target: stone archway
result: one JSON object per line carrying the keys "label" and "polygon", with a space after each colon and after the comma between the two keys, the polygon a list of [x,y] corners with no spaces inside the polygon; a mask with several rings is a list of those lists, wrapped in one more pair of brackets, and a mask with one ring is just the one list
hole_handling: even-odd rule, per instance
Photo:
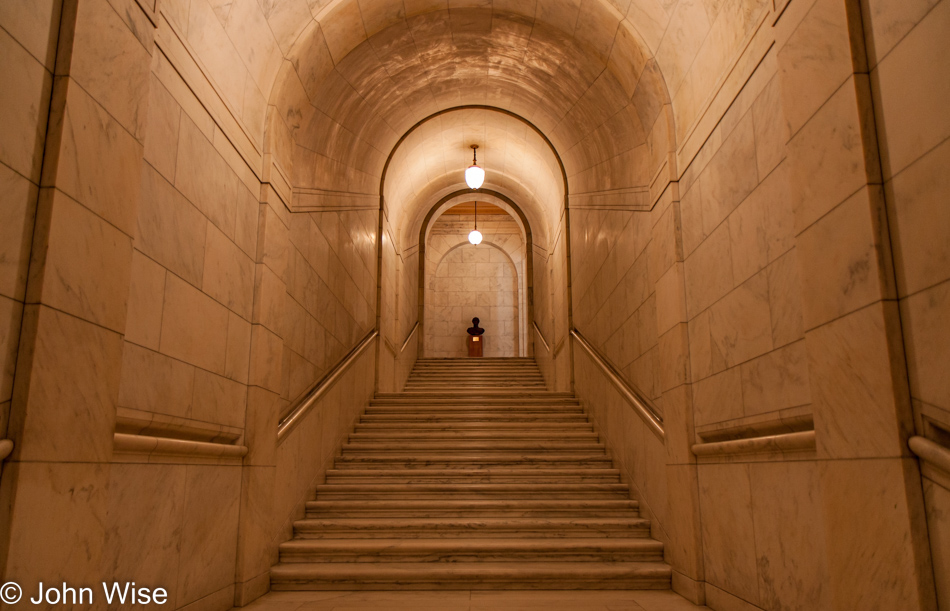
{"label": "stone archway", "polygon": [[472,318],[480,318],[480,326],[486,329],[484,351],[485,357],[512,357],[524,355],[519,322],[523,291],[520,287],[521,274],[507,252],[500,245],[484,242],[478,246],[465,243],[456,246],[443,255],[437,265],[427,274],[425,319],[425,354],[431,358],[451,358],[467,356],[465,329],[470,326]]}

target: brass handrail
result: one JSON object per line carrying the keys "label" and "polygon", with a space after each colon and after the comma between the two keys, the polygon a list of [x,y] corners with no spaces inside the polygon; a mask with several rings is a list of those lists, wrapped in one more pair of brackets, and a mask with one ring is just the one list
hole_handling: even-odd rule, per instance
{"label": "brass handrail", "polygon": [[580,346],[586,351],[628,403],[632,406],[634,410],[652,432],[661,440],[665,440],[665,432],[662,418],[653,404],[643,393],[626,382],[620,374],[576,329],[572,329],[571,334]]}
{"label": "brass handrail", "polygon": [[318,401],[365,351],[379,335],[378,331],[374,329],[367,334],[362,341],[327,374],[313,385],[297,402],[289,414],[280,421],[277,434],[279,443],[297,426]]}
{"label": "brass handrail", "polygon": [[412,329],[408,335],[399,352],[400,354],[406,350],[411,340],[421,324],[417,321]]}
{"label": "brass handrail", "polygon": [[541,330],[537,323],[538,322],[533,322],[534,329],[535,329],[546,351],[549,353],[551,352],[550,346],[545,339]]}

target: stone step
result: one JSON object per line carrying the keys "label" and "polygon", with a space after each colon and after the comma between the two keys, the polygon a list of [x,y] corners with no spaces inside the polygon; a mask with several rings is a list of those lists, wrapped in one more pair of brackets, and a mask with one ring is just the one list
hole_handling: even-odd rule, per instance
{"label": "stone step", "polygon": [[455,412],[437,413],[432,414],[411,412],[405,413],[364,413],[361,417],[361,423],[384,422],[457,422],[485,423],[508,422],[575,422],[584,423],[588,422],[586,414],[574,413],[541,412],[519,413],[472,411],[461,409]]}
{"label": "stone step", "polygon": [[[487,389],[507,388],[513,391],[518,391],[529,392],[534,389],[539,388],[544,388],[544,384],[540,382],[536,383],[520,381],[505,382],[505,380],[491,383],[487,382],[477,383],[461,383],[453,384],[453,389],[460,390],[467,390],[473,393],[479,393]],[[440,390],[446,387],[446,384],[442,382],[434,382],[430,383],[422,382],[410,382],[406,382],[405,392],[420,392],[430,390]]]}
{"label": "stone step", "polygon": [[650,533],[650,521],[636,517],[573,517],[495,517],[479,518],[457,517],[407,518],[327,518],[298,520],[294,524],[295,537],[302,539],[367,538],[497,538],[501,537],[518,538],[605,537],[629,537],[648,538]]}
{"label": "stone step", "polygon": [[535,589],[556,590],[593,589],[670,589],[671,569],[667,564],[650,562],[553,562],[407,563],[295,563],[279,564],[271,569],[271,581],[273,590],[450,590],[475,590]]}
{"label": "stone step", "polygon": [[319,500],[306,502],[306,517],[310,519],[343,518],[447,518],[451,517],[490,518],[539,518],[576,516],[599,517],[637,515],[638,502],[630,500],[565,499],[479,500]]}
{"label": "stone step", "polygon": [[407,453],[441,451],[492,452],[563,452],[603,452],[606,446],[601,442],[548,440],[526,441],[496,440],[402,440],[398,442],[372,441],[365,442],[359,441],[346,443],[341,447],[344,454],[369,452],[399,455]]}
{"label": "stone step", "polygon": [[555,468],[564,467],[609,468],[613,466],[612,462],[604,453],[596,454],[514,454],[500,453],[492,455],[487,453],[473,454],[438,454],[395,456],[366,454],[348,454],[336,457],[335,464],[336,469],[357,468],[415,468],[419,469],[434,468],[458,468],[461,472],[479,467],[508,468]]}
{"label": "stone step", "polygon": [[444,413],[462,413],[474,411],[478,413],[492,412],[497,413],[543,413],[566,414],[587,414],[580,405],[556,405],[552,406],[538,405],[502,405],[494,404],[473,406],[441,404],[423,404],[421,405],[371,405],[366,409],[365,414],[395,414],[410,413],[415,414]]}
{"label": "stone step", "polygon": [[420,421],[416,422],[386,421],[377,422],[360,422],[355,425],[355,432],[388,432],[401,431],[412,432],[423,431],[454,432],[460,433],[467,432],[548,432],[553,435],[559,435],[564,432],[593,432],[593,426],[589,421],[561,422],[542,421],[538,422],[495,422],[491,423],[471,422],[458,422],[438,423]]}
{"label": "stone step", "polygon": [[544,484],[527,483],[507,484],[426,484],[326,484],[317,486],[316,500],[330,500],[335,499],[348,500],[409,499],[422,500],[435,499],[470,500],[497,498],[513,500],[518,499],[629,499],[630,491],[626,485],[618,483],[599,484],[579,483]]}
{"label": "stone step", "polygon": [[468,431],[444,430],[438,431],[405,429],[400,430],[369,432],[354,432],[349,435],[349,442],[425,441],[452,441],[499,440],[522,441],[547,440],[567,441],[571,440],[597,442],[601,438],[592,431],[562,431],[554,434],[550,431],[518,431],[498,430]]}
{"label": "stone step", "polygon": [[526,483],[541,484],[591,483],[620,483],[620,471],[612,466],[604,468],[511,468],[497,467],[485,469],[391,469],[380,468],[376,469],[328,469],[327,474],[327,484],[366,484],[371,483],[398,484],[433,483],[448,484]]}
{"label": "stone step", "polygon": [[507,368],[500,368],[491,370],[474,370],[461,371],[454,369],[432,369],[412,372],[408,380],[431,379],[447,380],[452,383],[476,379],[482,380],[503,379],[521,379],[544,380],[543,375],[536,369],[528,369],[522,370]]}
{"label": "stone step", "polygon": [[663,556],[663,545],[658,541],[643,538],[615,539],[598,538],[550,539],[481,539],[328,539],[292,540],[279,545],[281,563],[365,562],[370,563],[393,562],[536,562],[540,561],[579,562],[660,562]]}
{"label": "stone step", "polygon": [[376,396],[376,401],[394,400],[403,401],[410,401],[424,399],[442,398],[452,400],[463,398],[481,397],[491,399],[503,399],[518,400],[533,399],[551,401],[561,400],[574,401],[578,400],[571,394],[565,393],[557,393],[535,390],[521,391],[504,389],[506,390],[486,390],[475,393],[463,390],[457,391],[451,390],[406,392],[402,393],[381,393]]}
{"label": "stone step", "polygon": [[460,394],[456,396],[447,396],[443,393],[433,393],[425,396],[390,398],[377,398],[370,401],[369,406],[392,405],[441,405],[445,406],[460,405],[491,405],[514,406],[522,405],[559,406],[580,406],[578,399],[568,398],[527,396],[519,397],[479,395],[472,393]]}

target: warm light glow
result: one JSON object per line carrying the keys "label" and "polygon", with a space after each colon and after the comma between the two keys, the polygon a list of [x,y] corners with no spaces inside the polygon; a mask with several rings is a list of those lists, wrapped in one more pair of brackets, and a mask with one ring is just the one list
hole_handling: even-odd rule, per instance
{"label": "warm light glow", "polygon": [[469,240],[471,244],[476,245],[481,243],[483,238],[482,234],[477,230],[473,230],[469,235]]}
{"label": "warm light glow", "polygon": [[475,164],[466,169],[465,174],[465,180],[468,186],[472,189],[478,189],[483,185],[485,177],[485,170]]}

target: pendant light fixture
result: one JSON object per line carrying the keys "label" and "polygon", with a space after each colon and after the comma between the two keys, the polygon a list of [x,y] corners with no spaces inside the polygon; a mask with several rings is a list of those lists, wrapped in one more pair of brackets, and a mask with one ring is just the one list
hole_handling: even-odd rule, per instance
{"label": "pendant light fixture", "polygon": [[482,234],[477,229],[477,200],[475,203],[475,219],[474,230],[469,234],[468,238],[471,244],[476,245],[476,246],[482,242],[483,238]]}
{"label": "pendant light fixture", "polygon": [[477,145],[472,145],[473,153],[473,164],[465,170],[465,181],[470,188],[474,190],[478,189],[483,185],[485,177],[485,170],[477,165]]}

